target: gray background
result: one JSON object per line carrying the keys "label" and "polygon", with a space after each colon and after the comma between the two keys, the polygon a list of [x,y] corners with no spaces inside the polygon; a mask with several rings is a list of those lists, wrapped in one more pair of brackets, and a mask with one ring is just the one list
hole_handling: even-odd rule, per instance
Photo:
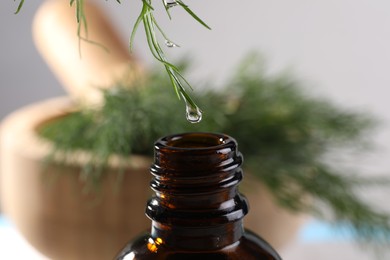
{"label": "gray background", "polygon": [[[212,27],[213,31],[208,31],[197,24],[183,12],[179,10],[172,10],[173,21],[168,20],[161,8],[157,8],[156,16],[172,39],[182,46],[180,49],[168,50],[170,57],[175,58],[188,54],[195,59],[195,67],[188,76],[191,82],[195,82],[210,79],[214,80],[217,86],[227,79],[242,56],[252,50],[261,51],[266,59],[270,73],[287,70],[305,82],[308,92],[328,97],[341,105],[373,113],[385,123],[380,131],[371,138],[380,145],[380,153],[359,162],[361,168],[368,169],[367,174],[390,173],[390,129],[388,124],[390,117],[389,87],[390,83],[390,2],[386,0],[329,0],[325,1],[307,0],[282,1],[246,0],[240,1],[218,0],[209,1],[203,0],[192,1],[186,0],[187,4]],[[31,38],[31,24],[34,13],[41,1],[27,1],[21,13],[13,15],[17,3],[11,0],[0,2],[0,119],[19,107],[51,97],[65,94],[60,85],[36,51]],[[372,255],[364,253],[346,243],[303,245],[298,242],[287,250],[285,259],[372,259]],[[104,6],[126,42],[138,11],[140,1],[126,1],[120,6],[113,0],[106,1],[96,0]],[[153,60],[147,49],[141,29],[136,38],[136,52],[146,64],[154,64]],[[386,208],[390,208],[386,200],[388,193],[374,192],[369,198]],[[161,1],[156,1],[155,6],[161,6]],[[346,254],[342,258],[339,252]],[[319,250],[325,253],[318,255]]]}

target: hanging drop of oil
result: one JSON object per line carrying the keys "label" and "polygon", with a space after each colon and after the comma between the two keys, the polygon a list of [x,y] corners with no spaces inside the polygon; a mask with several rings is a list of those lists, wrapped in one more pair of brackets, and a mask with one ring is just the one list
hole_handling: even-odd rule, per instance
{"label": "hanging drop of oil", "polygon": [[192,106],[188,104],[186,106],[186,116],[187,120],[191,123],[199,123],[202,119],[202,114],[201,110],[197,107]]}
{"label": "hanging drop of oil", "polygon": [[179,45],[175,44],[175,43],[168,40],[166,40],[165,43],[166,46],[170,48],[177,47],[181,47]]}

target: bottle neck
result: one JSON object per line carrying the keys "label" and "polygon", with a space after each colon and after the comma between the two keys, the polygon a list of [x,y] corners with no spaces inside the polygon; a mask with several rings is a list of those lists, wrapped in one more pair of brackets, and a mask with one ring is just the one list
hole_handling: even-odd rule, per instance
{"label": "bottle neck", "polygon": [[229,223],[199,227],[173,226],[163,224],[159,222],[153,221],[152,224],[151,234],[153,238],[160,238],[166,245],[185,250],[216,250],[236,243],[243,235],[243,227],[241,219],[231,223]]}
{"label": "bottle neck", "polygon": [[242,172],[240,166],[242,162],[242,156],[237,150],[237,146],[235,140],[228,136],[216,134],[200,133],[190,133],[180,135],[168,136],[157,141],[155,145],[155,161],[151,168],[151,172],[154,177],[150,185],[156,194],[148,203],[146,211],[147,216],[152,220],[152,238],[159,239],[163,243],[184,249],[217,249],[234,243],[239,240],[243,232],[242,219],[248,211],[247,200],[238,193],[238,184],[242,178]]}

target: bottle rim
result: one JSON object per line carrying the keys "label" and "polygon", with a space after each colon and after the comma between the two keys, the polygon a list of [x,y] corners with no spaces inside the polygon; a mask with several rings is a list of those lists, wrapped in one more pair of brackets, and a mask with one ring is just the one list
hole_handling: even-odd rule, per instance
{"label": "bottle rim", "polygon": [[222,149],[234,145],[234,147],[237,143],[235,139],[228,135],[219,133],[203,132],[190,132],[184,133],[170,135],[163,137],[159,139],[155,142],[155,148],[159,150],[160,149],[167,149],[172,150],[183,151],[192,150],[190,151],[215,150]]}

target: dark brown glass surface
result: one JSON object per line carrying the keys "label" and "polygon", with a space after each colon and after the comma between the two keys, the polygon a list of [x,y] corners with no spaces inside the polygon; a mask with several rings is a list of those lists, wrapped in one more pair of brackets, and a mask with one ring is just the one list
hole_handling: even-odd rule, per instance
{"label": "dark brown glass surface", "polygon": [[147,203],[146,214],[152,221],[151,231],[141,236],[128,244],[116,259],[133,260],[174,260],[183,259],[220,260],[224,259],[251,260],[281,259],[275,251],[261,238],[243,228],[242,220],[248,211],[247,199],[238,192],[238,184],[242,178],[242,172],[240,167],[242,163],[242,156],[237,150],[237,145],[235,140],[229,136],[209,133],[188,133],[161,138],[155,144],[155,161],[151,168],[153,179],[150,186],[156,194]]}

